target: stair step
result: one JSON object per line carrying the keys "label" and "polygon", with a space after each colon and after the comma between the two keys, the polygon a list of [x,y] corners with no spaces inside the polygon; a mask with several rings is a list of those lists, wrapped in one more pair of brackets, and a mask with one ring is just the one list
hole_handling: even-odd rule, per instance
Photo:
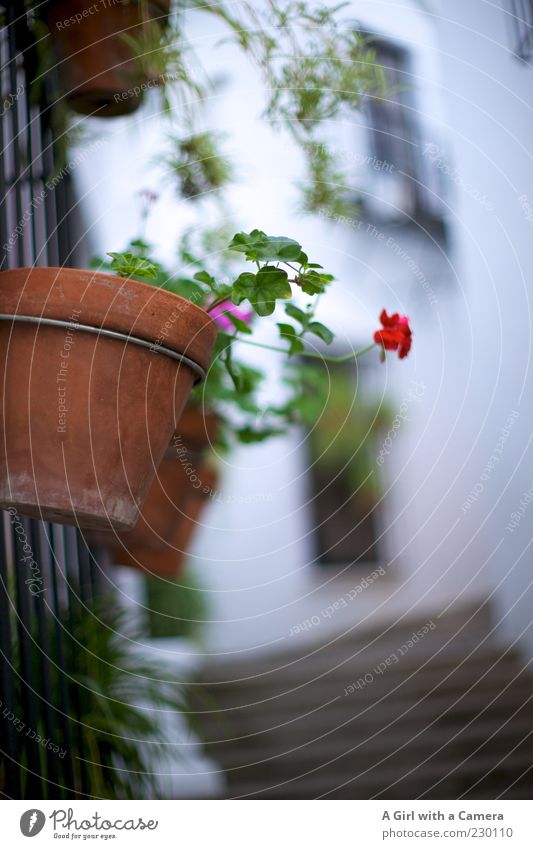
{"label": "stair step", "polygon": [[[409,617],[388,627],[358,627],[325,645],[285,641],[285,652],[244,661],[228,660],[206,668],[194,693],[195,719],[204,738],[206,753],[224,766],[228,785],[227,798],[289,799],[448,798],[526,798],[533,793],[533,677],[515,650],[503,650],[490,634],[489,608],[473,605],[431,618]],[[432,620],[436,624],[404,651],[402,646]]]}
{"label": "stair step", "polygon": [[524,771],[524,775],[517,784],[517,791],[529,783],[533,787],[533,769],[530,751],[524,750],[510,754],[502,760],[502,755],[478,755],[466,760],[460,757],[436,764],[430,761],[424,764],[413,765],[406,762],[400,767],[374,767],[363,775],[352,772],[330,770],[327,774],[313,773],[305,777],[294,780],[263,781],[235,783],[228,789],[227,798],[296,799],[313,799],[326,795],[328,799],[389,798],[393,799],[430,798],[456,798],[471,791],[481,794],[485,798],[493,798],[508,787]]}
{"label": "stair step", "polygon": [[414,653],[389,666],[384,666],[384,660],[355,667],[348,662],[336,668],[331,667],[324,672],[308,671],[308,675],[303,675],[295,670],[290,674],[249,679],[231,684],[199,685],[197,704],[199,711],[202,691],[207,691],[217,710],[237,709],[256,706],[266,709],[276,708],[276,702],[300,704],[305,703],[322,704],[339,696],[345,697],[345,687],[353,695],[357,694],[361,701],[374,700],[397,688],[403,692],[427,692],[437,685],[445,689],[459,688],[481,678],[486,672],[496,685],[523,670],[523,663],[514,652],[495,652],[493,647],[477,651],[468,658],[469,652],[448,654]]}
{"label": "stair step", "polygon": [[437,627],[421,638],[419,645],[430,642],[441,645],[449,641],[448,650],[452,650],[454,644],[468,643],[472,649],[484,640],[491,630],[490,619],[487,607],[462,608],[439,619],[437,614],[426,618],[405,618],[396,625],[371,629],[367,626],[355,627],[350,634],[336,637],[324,644],[299,645],[295,650],[285,649],[275,654],[257,657],[252,660],[238,660],[220,658],[215,665],[211,663],[205,669],[202,675],[203,683],[234,682],[256,677],[271,675],[275,677],[283,671],[294,674],[307,663],[318,669],[323,661],[329,667],[351,656],[363,658],[362,665],[367,666],[367,656],[372,664],[388,657],[431,620]]}
{"label": "stair step", "polygon": [[531,680],[523,676],[512,685],[500,691],[487,679],[475,684],[470,691],[444,693],[439,690],[427,697],[412,695],[405,697],[399,694],[380,703],[360,703],[351,696],[315,710],[311,704],[306,711],[296,712],[266,710],[205,715],[196,718],[211,754],[215,748],[230,748],[246,738],[250,745],[264,741],[269,736],[282,740],[305,742],[326,733],[349,733],[350,729],[385,728],[384,734],[401,725],[427,723],[438,716],[441,724],[461,723],[490,711],[490,716],[506,718],[529,699],[533,691]]}
{"label": "stair step", "polygon": [[469,699],[486,704],[498,693],[507,703],[518,704],[533,693],[533,684],[528,674],[500,664],[490,672],[484,669],[462,673],[454,672],[445,680],[443,676],[416,676],[416,680],[402,682],[381,680],[345,696],[339,688],[329,693],[325,686],[322,690],[317,686],[307,687],[274,699],[268,697],[251,704],[229,705],[213,697],[212,709],[204,713],[197,713],[195,718],[206,734],[223,733],[225,728],[234,736],[233,728],[237,728],[239,734],[277,727],[286,723],[314,722],[321,717],[333,728],[335,717],[364,717],[368,715],[377,723],[396,717],[409,707],[416,711],[419,702],[425,712],[435,713],[457,702],[456,709],[464,715]]}
{"label": "stair step", "polygon": [[439,749],[458,749],[465,754],[486,743],[493,749],[499,748],[503,754],[519,742],[533,735],[531,723],[531,705],[511,719],[473,721],[454,728],[443,726],[437,722],[432,725],[423,724],[419,727],[412,725],[383,734],[377,729],[359,737],[346,735],[328,736],[302,744],[298,739],[285,746],[276,745],[275,740],[267,745],[254,747],[237,745],[220,756],[219,760],[224,769],[237,775],[259,771],[264,773],[285,771],[289,774],[301,772],[335,759],[350,758],[369,764],[375,757],[381,758],[398,754],[413,761]]}

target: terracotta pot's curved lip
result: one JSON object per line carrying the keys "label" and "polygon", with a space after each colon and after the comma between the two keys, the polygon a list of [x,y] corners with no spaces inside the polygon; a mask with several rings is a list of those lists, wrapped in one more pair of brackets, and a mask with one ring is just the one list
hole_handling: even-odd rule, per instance
{"label": "terracotta pot's curved lip", "polygon": [[48,272],[55,278],[64,273],[75,272],[90,276],[90,278],[106,279],[115,283],[120,282],[121,286],[125,285],[137,287],[151,293],[152,298],[157,291],[164,296],[168,296],[173,299],[177,299],[182,302],[187,304],[189,309],[194,312],[213,321],[206,310],[183,297],[164,289],[142,281],[122,277],[117,274],[88,269],[66,266],[24,266],[6,270],[0,272],[0,276],[10,274],[14,272],[25,272],[28,276],[37,271],[41,273]]}
{"label": "terracotta pot's curved lip", "polygon": [[[0,272],[0,312],[61,319],[118,331],[185,354],[197,362],[205,369],[209,366],[212,349],[218,330],[212,318],[203,308],[171,292],[147,283],[96,270],[51,266],[34,266],[17,268]],[[1,285],[10,278],[14,284],[12,288]],[[78,306],[80,315],[72,318]]]}

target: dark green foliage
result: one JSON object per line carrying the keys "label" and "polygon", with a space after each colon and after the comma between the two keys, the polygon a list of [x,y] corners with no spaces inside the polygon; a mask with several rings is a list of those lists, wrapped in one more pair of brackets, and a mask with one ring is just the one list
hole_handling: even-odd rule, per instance
{"label": "dark green foliage", "polygon": [[[65,746],[63,757],[69,758],[74,774],[74,786],[65,787],[49,785],[48,798],[71,798],[77,794],[104,799],[154,798],[157,794],[157,777],[151,774],[150,755],[162,752],[167,741],[148,706],[186,714],[187,708],[183,686],[155,662],[141,660],[141,650],[135,651],[135,640],[143,641],[144,635],[131,627],[131,612],[120,607],[115,597],[102,597],[89,609],[76,599],[72,594],[69,609],[64,609],[60,624],[50,618],[47,636],[42,641],[36,619],[30,625],[30,633],[34,640],[32,653],[35,664],[35,681],[39,676],[38,670],[43,661],[49,665],[50,703],[53,711],[63,703],[64,693],[73,709],[70,717],[57,713],[57,739],[51,742]],[[26,719],[22,689],[27,685],[18,677],[14,678],[16,701],[13,712],[17,718]],[[36,744],[41,763],[41,774],[45,782],[48,778],[46,749]],[[30,730],[45,738],[43,715],[45,704],[37,714],[37,727]],[[27,777],[25,761],[19,764],[23,799]],[[17,639],[14,634],[14,669],[20,668]],[[70,723],[70,746],[67,751],[64,735],[66,722]],[[46,659],[40,654],[41,644],[48,646]],[[56,628],[60,628],[60,655],[56,638]]]}
{"label": "dark green foliage", "polygon": [[154,638],[181,637],[195,638],[200,634],[202,622],[206,619],[207,609],[203,591],[190,573],[186,572],[178,578],[171,580],[154,577],[147,577],[145,581],[146,593],[146,604],[150,636]]}

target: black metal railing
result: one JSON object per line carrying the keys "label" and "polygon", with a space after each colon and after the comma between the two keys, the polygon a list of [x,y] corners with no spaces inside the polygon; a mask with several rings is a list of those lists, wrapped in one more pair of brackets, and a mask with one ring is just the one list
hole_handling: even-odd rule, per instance
{"label": "black metal railing", "polygon": [[[76,651],[76,641],[65,638],[74,613],[79,606],[90,608],[101,587],[102,572],[78,529],[35,521],[12,511],[0,513],[0,794],[5,798],[70,798],[91,795],[87,776],[90,753],[85,752],[78,691],[72,684],[66,670],[75,668],[76,658],[65,655]],[[39,78],[38,51],[22,2],[3,3],[3,17],[0,32],[0,226],[1,270],[28,265],[77,265],[84,247],[69,169],[58,164],[52,105]]]}

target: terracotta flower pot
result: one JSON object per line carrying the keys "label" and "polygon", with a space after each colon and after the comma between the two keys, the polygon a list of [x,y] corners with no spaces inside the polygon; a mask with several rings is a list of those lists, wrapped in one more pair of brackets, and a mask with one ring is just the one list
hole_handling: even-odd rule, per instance
{"label": "terracotta flower pot", "polygon": [[14,507],[22,513],[55,522],[78,523],[81,527],[126,530],[133,527],[198,373],[208,366],[216,335],[216,326],[205,312],[184,299],[144,283],[128,281],[112,275],[72,269],[36,268],[0,272],[0,313],[17,318],[0,320],[0,354],[3,366],[0,435],[0,507]]}
{"label": "terracotta flower pot", "polygon": [[109,530],[87,532],[87,539],[90,544],[103,546],[119,553],[124,549],[130,551],[137,549],[160,551],[165,550],[174,537],[177,525],[181,522],[192,492],[204,485],[199,474],[206,469],[203,453],[215,440],[220,421],[215,414],[205,413],[198,405],[188,404],[179,420],[177,428],[159,466],[134,528],[120,534]]}
{"label": "terracotta flower pot", "polygon": [[[128,550],[139,548],[157,551],[165,550],[169,541],[173,539],[176,526],[181,520],[188,501],[190,483],[185,467],[185,458],[181,463],[172,448],[168,448],[158,469],[135,525],[132,529],[122,533],[103,532],[91,535],[88,539],[119,552],[123,546]],[[191,454],[187,459],[193,469],[199,467],[199,456]]]}
{"label": "terracotta flower pot", "polygon": [[164,26],[169,14],[170,0],[104,0],[91,6],[84,0],[51,0],[43,12],[45,21],[50,32],[51,44],[58,66],[58,72],[70,107],[79,114],[113,117],[131,113],[140,105],[144,91],[159,83],[154,75],[143,73],[132,47],[123,36],[139,39],[146,35],[149,49],[153,50],[153,39],[147,37],[149,28]]}
{"label": "terracotta flower pot", "polygon": [[[190,548],[195,533],[201,521],[201,516],[210,499],[215,495],[218,479],[217,472],[203,461],[195,473],[193,483],[188,475],[182,484],[180,504],[175,507],[174,515],[176,516],[172,533],[168,534],[163,545],[155,544],[155,540],[161,541],[153,533],[149,536],[145,534],[144,541],[137,533],[137,526],[132,532],[120,535],[120,544],[113,546],[112,553],[115,563],[140,569],[158,577],[175,577],[183,567],[185,557]],[[147,499],[155,511],[156,499],[156,492],[153,488]],[[161,517],[157,516],[157,524],[161,525]]]}
{"label": "terracotta flower pot", "polygon": [[109,548],[116,563],[141,569],[162,577],[171,577],[179,572],[195,531],[198,518],[209,499],[215,492],[217,477],[212,469],[205,461],[203,454],[215,440],[219,426],[219,417],[212,413],[205,413],[198,405],[188,404],[179,420],[176,430],[143,506],[139,519],[132,530],[121,534],[98,534],[97,538],[92,534],[92,541]]}
{"label": "terracotta flower pot", "polygon": [[216,413],[204,411],[198,404],[188,403],[180,418],[172,441],[172,445],[176,452],[181,442],[188,451],[195,451],[199,452],[212,446],[216,441],[221,423],[221,419]]}
{"label": "terracotta flower pot", "polygon": [[218,417],[212,413],[205,414],[197,405],[188,404],[180,418],[174,435],[165,453],[135,526],[132,530],[120,535],[120,540],[127,548],[134,547],[161,551],[175,538],[177,526],[182,522],[191,498],[197,490],[205,488],[203,474],[211,480],[203,455],[215,439],[219,424]]}

